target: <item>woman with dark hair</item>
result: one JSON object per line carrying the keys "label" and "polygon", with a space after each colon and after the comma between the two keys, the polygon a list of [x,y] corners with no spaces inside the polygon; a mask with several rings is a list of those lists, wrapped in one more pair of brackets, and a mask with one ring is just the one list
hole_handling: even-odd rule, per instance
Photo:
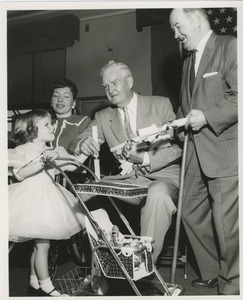
{"label": "woman with dark hair", "polygon": [[78,91],[77,86],[71,80],[67,79],[57,80],[52,83],[51,90],[52,97],[51,98],[51,105],[56,117],[53,121],[53,125],[55,130],[55,138],[52,143],[53,147],[62,146],[66,149],[71,141],[75,139],[91,122],[91,119],[87,116],[82,115],[78,115],[74,112],[76,105],[76,99]]}

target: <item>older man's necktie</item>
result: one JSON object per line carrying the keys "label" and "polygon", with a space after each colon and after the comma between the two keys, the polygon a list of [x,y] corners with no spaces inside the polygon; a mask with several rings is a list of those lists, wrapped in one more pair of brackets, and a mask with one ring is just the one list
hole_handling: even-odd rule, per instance
{"label": "older man's necktie", "polygon": [[123,108],[124,114],[124,128],[127,135],[129,139],[133,139],[136,135],[135,134],[132,130],[130,123],[130,119],[127,109],[127,107],[125,107]]}
{"label": "older man's necktie", "polygon": [[189,85],[190,91],[190,95],[192,95],[193,87],[194,87],[195,77],[195,67],[196,51],[198,50],[195,50],[191,52],[191,57],[190,55],[191,60],[190,73],[190,80]]}

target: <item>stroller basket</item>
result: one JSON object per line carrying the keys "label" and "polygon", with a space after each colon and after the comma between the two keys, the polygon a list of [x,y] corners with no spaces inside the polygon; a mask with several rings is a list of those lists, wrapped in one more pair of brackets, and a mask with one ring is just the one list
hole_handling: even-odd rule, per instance
{"label": "stroller basket", "polygon": [[[99,209],[91,214],[103,224],[99,224],[105,233],[108,240],[110,240],[112,246],[116,253],[132,280],[136,280],[150,275],[153,271],[153,264],[151,252],[152,252],[151,239],[150,237],[144,237],[128,235],[123,235],[117,232],[114,233],[114,227],[117,231],[119,229],[111,223],[105,210]],[[85,222],[87,231],[91,246],[100,267],[104,275],[109,278],[125,279],[124,274],[114,257],[102,240],[99,240],[88,219],[89,218],[85,218]],[[114,235],[115,233],[116,242],[114,242]]]}
{"label": "stroller basket", "polygon": [[[136,280],[149,275],[153,272],[153,267],[151,254],[146,248],[138,252],[134,252],[134,249],[130,248],[124,248],[126,247],[120,249],[114,248],[118,256],[128,273],[132,280]],[[98,246],[96,240],[91,236],[92,243],[94,247],[96,255],[103,273],[106,277],[111,278],[126,279],[122,271],[114,258],[107,247]],[[130,235],[130,239],[134,239],[136,238]]]}
{"label": "stroller basket", "polygon": [[92,290],[90,283],[87,279],[90,276],[91,272],[91,268],[89,267],[78,267],[73,270],[63,275],[55,280],[55,285],[59,291],[60,290],[63,294],[66,294],[72,296],[92,295],[96,295],[95,294]]}

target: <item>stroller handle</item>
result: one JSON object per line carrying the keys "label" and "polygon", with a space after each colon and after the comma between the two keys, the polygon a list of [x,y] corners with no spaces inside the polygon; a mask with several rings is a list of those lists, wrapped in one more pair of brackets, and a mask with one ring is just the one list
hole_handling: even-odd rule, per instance
{"label": "stroller handle", "polygon": [[[54,160],[65,161],[68,163],[73,164],[79,167],[81,167],[90,173],[94,178],[96,182],[100,181],[100,180],[92,170],[93,169],[91,169],[87,166],[82,163],[78,160],[74,158],[70,158],[60,157]],[[56,165],[50,164],[54,167],[56,167]],[[47,162],[49,163],[48,159]]]}

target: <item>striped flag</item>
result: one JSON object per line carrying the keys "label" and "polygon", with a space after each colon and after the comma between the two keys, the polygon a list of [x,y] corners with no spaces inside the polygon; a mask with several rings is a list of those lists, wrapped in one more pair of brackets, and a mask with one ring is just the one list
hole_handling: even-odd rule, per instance
{"label": "striped flag", "polygon": [[209,18],[212,29],[218,34],[228,35],[232,35],[237,36],[237,9],[235,8],[206,8],[207,13]]}

